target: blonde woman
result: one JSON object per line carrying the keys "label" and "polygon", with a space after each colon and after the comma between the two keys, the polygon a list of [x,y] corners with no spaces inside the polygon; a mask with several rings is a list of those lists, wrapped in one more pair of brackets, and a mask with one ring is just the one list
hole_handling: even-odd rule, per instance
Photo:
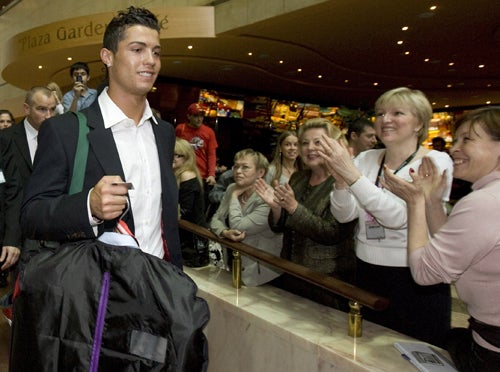
{"label": "blonde woman", "polygon": [[[174,153],[173,168],[179,189],[179,206],[180,218],[194,223],[200,226],[207,227],[204,211],[203,183],[199,172],[196,165],[196,157],[193,149],[187,141],[176,137],[175,149]],[[181,249],[185,266],[196,267],[204,266],[208,264],[208,244],[204,239],[196,237],[190,232],[180,229]]]}
{"label": "blonde woman", "polygon": [[[260,179],[256,184],[256,190],[271,208],[269,223],[274,232],[284,232],[282,256],[296,263],[326,274],[348,281],[353,281],[355,258],[353,247],[353,234],[356,221],[341,224],[331,214],[329,195],[335,181],[326,168],[325,161],[319,154],[321,139],[323,135],[336,140],[340,139],[347,143],[340,129],[324,118],[314,118],[306,121],[299,129],[299,153],[305,169],[293,173],[288,183],[272,187]],[[276,286],[326,305],[344,310],[348,308],[347,301],[329,292],[290,275],[285,274],[273,282]]]}
{"label": "blonde woman", "polygon": [[[269,207],[259,196],[255,191],[255,182],[265,176],[268,166],[268,162],[264,155],[251,149],[245,149],[238,152],[234,158],[233,173],[235,182],[229,185],[219,207],[212,218],[210,225],[213,232],[220,236],[233,241],[242,242],[275,255],[279,256],[281,249],[281,236],[272,232],[268,226],[267,219],[269,212]],[[281,273],[275,269],[243,255],[242,260],[242,282],[248,286],[258,286],[278,277]]]}
{"label": "blonde woman", "polygon": [[64,108],[62,104],[62,93],[60,88],[57,83],[53,82],[49,82],[47,85],[47,88],[52,91],[57,103],[56,108],[56,114],[59,115],[64,113]]}
{"label": "blonde woman", "polygon": [[346,222],[359,219],[356,241],[357,269],[357,283],[360,287],[389,298],[391,302],[388,309],[383,311],[363,311],[366,319],[419,339],[439,346],[443,344],[445,335],[450,326],[451,310],[450,288],[447,284],[425,287],[417,285],[411,276],[407,258],[407,220],[406,202],[381,186],[380,181],[385,167],[398,177],[410,181],[410,168],[417,169],[424,156],[432,158],[438,166],[440,173],[447,169],[447,187],[440,204],[443,210],[451,189],[453,163],[446,153],[427,149],[421,145],[427,136],[429,124],[432,117],[432,106],[424,94],[420,91],[402,87],[387,91],[378,98],[375,104],[375,132],[386,148],[363,151],[353,160],[347,148],[327,138],[322,139],[322,156],[337,180],[331,196],[331,212],[339,221]]}

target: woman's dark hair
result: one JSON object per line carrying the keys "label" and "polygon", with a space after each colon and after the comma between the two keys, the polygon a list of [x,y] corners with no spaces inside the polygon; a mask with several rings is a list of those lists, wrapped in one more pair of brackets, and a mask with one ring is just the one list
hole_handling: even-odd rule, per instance
{"label": "woman's dark hair", "polygon": [[103,47],[115,53],[117,52],[119,42],[124,39],[126,30],[130,27],[136,25],[141,25],[155,30],[160,32],[160,26],[159,28],[157,17],[147,9],[130,6],[126,11],[119,11],[117,15],[110,22],[107,26],[103,39]]}
{"label": "woman's dark hair", "polygon": [[462,125],[466,124],[470,124],[470,131],[477,125],[481,127],[494,141],[500,141],[500,106],[486,106],[481,108],[468,112],[457,121],[455,127],[455,131]]}

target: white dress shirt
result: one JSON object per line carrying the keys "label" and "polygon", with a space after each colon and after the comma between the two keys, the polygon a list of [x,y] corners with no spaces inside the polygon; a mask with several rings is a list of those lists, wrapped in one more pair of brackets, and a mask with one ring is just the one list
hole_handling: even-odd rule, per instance
{"label": "white dress shirt", "polygon": [[29,149],[31,160],[32,165],[34,163],[33,162],[38,143],[37,142],[38,131],[30,124],[27,118],[25,118],[24,121],[24,126],[26,134]]}
{"label": "white dress shirt", "polygon": [[135,230],[134,234],[139,243],[141,250],[160,258],[164,256],[161,228],[161,189],[160,166],[156,143],[152,125],[158,125],[152,114],[150,107],[147,101],[145,110],[139,124],[135,125],[134,121],[126,116],[110,98],[106,88],[97,99],[103,116],[105,128],[111,128],[121,162],[125,177],[125,181],[133,183],[134,189],[129,191],[130,202],[134,220]]}

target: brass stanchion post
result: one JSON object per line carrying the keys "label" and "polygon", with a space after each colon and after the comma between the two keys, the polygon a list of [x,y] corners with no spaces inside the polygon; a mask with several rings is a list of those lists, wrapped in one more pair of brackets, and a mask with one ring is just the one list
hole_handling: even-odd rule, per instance
{"label": "brass stanchion post", "polygon": [[241,288],[242,284],[241,279],[241,256],[239,252],[237,251],[233,251],[232,273],[232,277],[233,287],[234,287],[238,289]]}
{"label": "brass stanchion post", "polygon": [[353,301],[349,301],[350,310],[348,316],[348,335],[352,337],[362,337],[362,324],[361,305],[357,302]]}

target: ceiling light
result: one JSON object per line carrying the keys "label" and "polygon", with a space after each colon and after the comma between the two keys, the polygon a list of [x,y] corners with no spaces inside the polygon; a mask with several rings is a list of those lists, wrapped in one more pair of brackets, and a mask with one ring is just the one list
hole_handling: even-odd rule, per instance
{"label": "ceiling light", "polygon": [[302,72],[302,69],[300,68],[297,69],[298,72]]}
{"label": "ceiling light", "polygon": [[410,28],[407,26],[403,26],[402,29],[402,31],[406,31]]}
{"label": "ceiling light", "polygon": [[38,69],[43,69],[43,67],[44,66],[40,65],[39,64]]}
{"label": "ceiling light", "polygon": [[407,51],[403,54],[408,55],[410,54],[410,51]]}
{"label": "ceiling light", "polygon": [[192,48],[193,50],[193,46],[192,45],[188,45],[188,47],[187,48],[191,50]]}
{"label": "ceiling light", "polygon": [[348,83],[349,81],[350,80],[346,79],[345,78],[344,83]]}
{"label": "ceiling light", "polygon": [[67,57],[68,62],[69,61],[72,61],[72,57]]}
{"label": "ceiling light", "polygon": [[491,84],[487,84],[487,87],[491,87]]}
{"label": "ceiling light", "polygon": [[322,77],[322,75],[318,75],[318,78],[321,79]]}
{"label": "ceiling light", "polygon": [[434,5],[429,8],[429,9],[433,11],[437,9],[437,6]]}
{"label": "ceiling light", "polygon": [[483,68],[486,66],[482,64],[477,66],[479,67],[477,68]]}
{"label": "ceiling light", "polygon": [[454,65],[454,62],[451,62],[447,65],[452,66]]}
{"label": "ceiling light", "polygon": [[424,62],[429,62],[430,60],[431,59],[428,58],[424,59]]}
{"label": "ceiling light", "polygon": [[448,108],[449,108],[449,104],[447,104],[443,107]]}
{"label": "ceiling light", "polygon": [[248,52],[248,56],[252,56],[254,54],[252,52]]}
{"label": "ceiling light", "polygon": [[374,82],[373,84],[374,86],[378,86],[379,83],[378,82]]}
{"label": "ceiling light", "polygon": [[436,102],[432,102],[432,105],[436,105]]}
{"label": "ceiling light", "polygon": [[397,42],[398,45],[402,45],[404,41],[400,40],[398,41]]}
{"label": "ceiling light", "polygon": [[491,101],[486,101],[485,103],[489,105],[490,103],[491,105]]}
{"label": "ceiling light", "polygon": [[280,60],[279,63],[282,64],[285,62],[282,60]]}
{"label": "ceiling light", "polygon": [[447,84],[447,88],[450,88],[454,85],[451,84]]}

